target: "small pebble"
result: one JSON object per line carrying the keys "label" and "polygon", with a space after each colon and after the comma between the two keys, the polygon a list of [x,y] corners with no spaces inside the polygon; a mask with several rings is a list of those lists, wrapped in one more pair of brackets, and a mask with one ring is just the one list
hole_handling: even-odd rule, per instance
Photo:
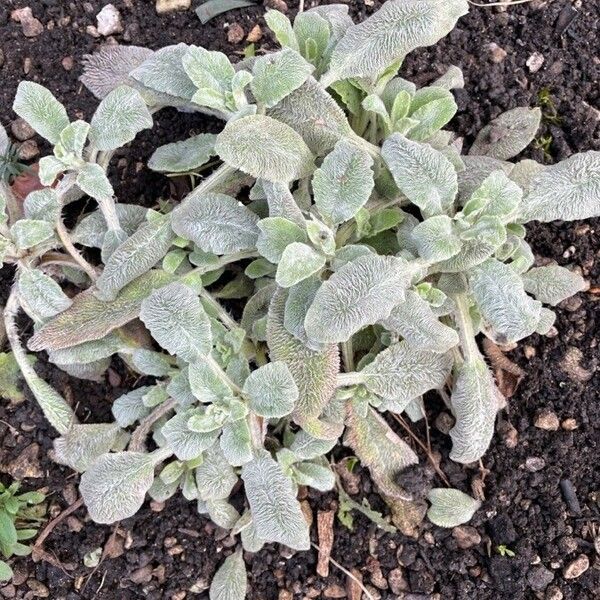
{"label": "small pebble", "polygon": [[107,4],[98,14],[96,18],[97,20],[97,30],[99,34],[106,37],[123,32],[123,28],[121,20],[121,15],[118,9],[112,4]]}
{"label": "small pebble", "polygon": [[0,69],[2,68],[5,62],[5,58],[4,53],[1,48],[0,51]]}
{"label": "small pebble", "polygon": [[86,28],[86,33],[92,37],[96,38],[100,38],[100,34],[95,26],[89,24]]}
{"label": "small pebble", "polygon": [[548,431],[554,431],[558,430],[560,423],[558,418],[556,414],[552,411],[548,409],[545,409],[537,415],[534,422],[534,426],[537,428]]}
{"label": "small pebble", "polygon": [[536,356],[536,348],[528,345],[525,345],[523,349],[524,354],[526,358],[530,360],[531,359]]}
{"label": "small pebble", "polygon": [[526,62],[526,65],[531,73],[535,73],[540,70],[544,63],[545,59],[543,55],[537,52],[535,52],[530,56]]}
{"label": "small pebble", "polygon": [[454,426],[455,420],[449,413],[445,412],[441,412],[436,418],[434,424],[439,431],[444,434],[448,434],[450,430]]}
{"label": "small pebble", "polygon": [[323,591],[323,597],[328,598],[335,599],[346,598],[347,596],[346,590],[341,586],[337,584],[331,584],[326,587]]}
{"label": "small pebble", "polygon": [[35,135],[35,131],[23,118],[18,118],[11,123],[11,131],[14,137],[19,141],[25,141],[31,139]]}
{"label": "small pebble", "polygon": [[552,571],[540,564],[533,567],[527,572],[527,580],[533,591],[542,591],[546,589],[549,584],[553,581],[554,575]]}
{"label": "small pebble", "polygon": [[34,140],[28,140],[19,145],[18,151],[18,155],[19,159],[25,161],[29,161],[33,159],[39,155],[40,151],[36,141]]}
{"label": "small pebble", "polygon": [[251,30],[246,39],[247,39],[248,42],[253,43],[258,42],[262,37],[262,31],[259,25],[257,23]]}
{"label": "small pebble", "polygon": [[287,3],[283,0],[265,0],[264,4],[265,7],[275,9],[283,13],[287,13],[289,9]]}
{"label": "small pebble", "polygon": [[462,525],[453,528],[452,532],[452,536],[456,541],[459,548],[463,549],[467,549],[479,544],[481,541],[481,537],[477,530],[474,527],[466,525]]}
{"label": "small pebble", "polygon": [[47,587],[36,579],[27,579],[27,585],[30,589],[34,597],[41,598],[46,598],[50,596],[49,588]]}
{"label": "small pebble", "polygon": [[545,599],[546,600],[562,600],[563,598],[563,594],[559,588],[555,586],[551,586],[546,590]]}
{"label": "small pebble", "polygon": [[579,577],[589,569],[590,563],[589,558],[584,554],[580,554],[575,560],[571,562],[564,568],[563,573],[563,577],[566,579],[575,579]]}
{"label": "small pebble", "polygon": [[488,44],[488,49],[490,53],[492,62],[496,63],[500,63],[504,61],[507,56],[507,52],[502,48],[495,43],[491,42],[493,43]]}
{"label": "small pebble", "polygon": [[26,76],[30,73],[32,66],[32,60],[29,56],[24,59],[23,66],[23,71]]}
{"label": "small pebble", "polygon": [[21,24],[22,30],[24,35],[31,38],[39,36],[44,30],[44,26],[38,19],[33,16],[32,11],[30,7],[26,7],[14,10],[12,10],[11,17],[12,20]]}
{"label": "small pebble", "polygon": [[62,58],[61,64],[64,70],[66,71],[70,71],[73,69],[74,63],[73,57],[69,56]]}
{"label": "small pebble", "polygon": [[573,418],[568,418],[564,420],[563,420],[561,424],[561,428],[567,431],[572,431],[578,428],[578,426],[577,421]]}
{"label": "small pebble", "polygon": [[191,0],[156,0],[156,10],[157,14],[165,14],[177,11],[188,10],[191,6]]}
{"label": "small pebble", "polygon": [[237,23],[233,23],[228,29],[227,34],[227,38],[229,43],[235,44],[239,43],[244,40],[245,33],[244,29]]}
{"label": "small pebble", "polygon": [[542,470],[546,464],[544,459],[540,457],[528,457],[525,462],[525,467],[527,471],[532,472],[536,472]]}

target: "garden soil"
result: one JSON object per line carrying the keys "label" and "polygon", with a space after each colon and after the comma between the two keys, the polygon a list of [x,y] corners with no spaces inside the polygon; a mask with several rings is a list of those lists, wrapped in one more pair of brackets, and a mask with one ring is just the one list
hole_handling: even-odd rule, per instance
{"label": "garden soil", "polygon": [[[600,591],[600,527],[598,459],[600,449],[598,285],[600,273],[598,220],[578,223],[531,224],[528,237],[540,265],[546,258],[579,270],[591,284],[590,290],[560,304],[553,337],[531,336],[506,356],[525,372],[498,423],[498,431],[480,468],[467,468],[448,461],[447,413],[435,394],[426,398],[434,457],[453,486],[486,498],[470,524],[452,531],[424,522],[415,537],[386,533],[360,514],[355,514],[352,531],[335,519],[331,557],[354,576],[349,577],[332,563],[327,578],[316,574],[317,550],[299,553],[274,545],[247,557],[250,600],[287,600],[309,598],[362,598],[355,579],[361,580],[373,599],[503,599],[592,600]],[[401,73],[421,86],[430,82],[452,63],[462,67],[467,85],[456,93],[459,111],[451,127],[470,143],[478,130],[501,112],[517,106],[541,106],[545,119],[536,141],[524,154],[548,164],[583,150],[600,150],[600,3],[595,0],[536,0],[515,7],[474,7],[449,36],[434,47],[414,52],[406,61]],[[100,599],[110,600],[207,598],[210,578],[236,542],[197,513],[194,505],[177,496],[165,504],[147,503],[136,516],[111,527],[92,524],[81,507],[59,523],[43,543],[45,555],[15,560],[15,581],[0,587],[0,598]],[[264,6],[230,12],[202,25],[192,10],[157,16],[153,0],[112,0],[121,15],[122,31],[111,38],[97,37],[95,16],[107,1],[1,0],[0,5],[0,118],[7,127],[16,116],[9,110],[19,80],[28,79],[47,85],[67,107],[72,118],[90,118],[97,102],[78,81],[84,55],[107,43],[135,44],[155,49],[181,41],[221,50],[237,61],[251,38],[258,52],[275,46],[262,18]],[[21,478],[25,489],[45,489],[51,520],[78,501],[77,474],[50,461],[54,433],[28,393],[26,402],[15,404],[0,399],[0,479]],[[156,146],[203,131],[218,131],[218,123],[204,117],[163,110],[157,117],[157,125],[114,158],[111,173],[119,200],[152,206],[181,192],[166,179],[143,166]],[[116,361],[101,385],[73,379],[41,360],[37,363],[42,375],[72,402],[83,422],[101,422],[110,418],[110,402],[138,381]],[[386,509],[365,472],[357,466],[347,491],[386,514]],[[422,466],[401,478],[418,493],[425,485],[443,486],[417,445]],[[12,10],[29,6],[42,26],[33,37],[24,36],[23,24],[11,19]],[[337,495],[309,493],[305,498],[313,514],[337,510]],[[368,16],[379,6],[374,0],[349,4],[355,20]],[[0,305],[6,300],[13,274],[7,267],[0,274]],[[493,362],[506,390],[516,387],[503,360]],[[415,435],[425,441],[425,424],[410,425]],[[267,4],[286,9],[284,0],[268,0]],[[23,335],[30,334],[30,324],[22,320]],[[412,443],[405,431],[392,423],[402,437]],[[340,460],[347,454],[339,449],[332,458]],[[313,526],[313,542],[320,543]]]}

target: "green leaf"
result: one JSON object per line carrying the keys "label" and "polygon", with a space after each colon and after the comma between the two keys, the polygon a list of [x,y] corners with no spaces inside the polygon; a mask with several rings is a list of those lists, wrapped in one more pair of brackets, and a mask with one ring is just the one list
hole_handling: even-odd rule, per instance
{"label": "green leaf", "polygon": [[326,262],[326,257],[322,254],[306,244],[297,242],[293,242],[285,248],[280,259],[276,275],[276,280],[279,286],[286,288],[291,287],[296,284],[316,273],[323,268]]}
{"label": "green leaf", "polygon": [[98,457],[110,451],[117,442],[123,432],[117,424],[74,424],[61,437],[54,440],[55,459],[58,463],[67,465],[79,472],[85,472]]}
{"label": "green leaf", "polygon": [[503,404],[503,398],[494,383],[492,375],[482,359],[477,358],[465,361],[458,369],[451,397],[451,405],[456,421],[455,426],[449,431],[453,444],[450,459],[465,464],[475,462],[481,458],[487,449],[493,436],[496,413]]}
{"label": "green leaf", "polygon": [[10,566],[4,561],[0,559],[0,582],[10,581],[13,576],[13,572]]}
{"label": "green leaf", "polygon": [[205,361],[189,364],[189,381],[192,392],[202,403],[219,402],[231,395],[231,391],[228,386],[224,383],[212,366]]}
{"label": "green leaf", "polygon": [[294,197],[290,191],[287,184],[270,182],[262,180],[258,180],[262,185],[268,205],[270,217],[283,217],[293,222],[303,230],[305,227],[305,219]]}
{"label": "green leaf", "polygon": [[372,168],[373,160],[365,151],[345,140],[341,140],[336,145],[333,151],[326,156],[320,168],[316,170],[312,181],[316,205],[321,215],[333,224],[339,224],[352,218],[360,208],[366,204],[374,187],[374,181]]}
{"label": "green leaf", "polygon": [[259,221],[258,226],[260,233],[256,243],[256,247],[260,254],[272,263],[277,264],[287,246],[295,242],[303,242],[307,241],[307,236],[305,230],[300,227],[294,222],[282,217],[269,217]]}
{"label": "green leaf", "polygon": [[172,449],[178,459],[184,461],[193,460],[197,458],[206,450],[212,446],[219,436],[219,430],[217,429],[210,432],[197,432],[190,430],[187,424],[190,417],[194,410],[179,413],[167,421],[161,429],[161,433],[166,439],[170,449]]}
{"label": "green leaf", "polygon": [[304,326],[306,315],[321,284],[319,277],[315,276],[306,279],[289,288],[287,299],[285,304],[284,325],[287,331],[304,343],[308,342]]}
{"label": "green leaf", "polygon": [[468,522],[479,508],[481,503],[459,490],[448,488],[432,488],[428,495],[428,500],[432,503],[426,515],[432,523],[441,527],[451,528]]}
{"label": "green leaf", "polygon": [[179,283],[172,283],[155,291],[142,301],[140,318],[148,328],[156,341],[172,355],[176,355],[188,362],[193,362],[200,357],[209,354],[212,348],[212,339],[210,321],[196,294],[188,287]]}
{"label": "green leaf", "polygon": [[430,263],[436,263],[446,260],[459,253],[463,244],[461,240],[456,234],[453,220],[446,215],[439,215],[428,218],[421,222],[412,230],[411,237],[419,256]]}
{"label": "green leaf", "polygon": [[364,255],[345,265],[333,274],[319,289],[305,319],[305,327],[308,338],[312,341],[324,343],[334,343],[346,341],[356,332],[367,325],[373,324],[389,315],[393,307],[404,300],[404,291],[410,283],[412,272],[408,263],[400,258],[388,256]]}
{"label": "green leaf", "polygon": [[153,289],[164,286],[171,278],[163,271],[150,271],[124,288],[114,301],[104,302],[95,297],[92,290],[85,291],[73,298],[73,304],[38,330],[28,343],[28,347],[33,351],[52,350],[69,347],[87,341],[101,339],[114,330],[124,325],[138,316],[143,299],[149,295]]}
{"label": "green leaf", "polygon": [[23,81],[19,84],[13,106],[13,110],[22,118],[39,134],[55,145],[60,141],[60,134],[70,123],[65,108],[52,94],[48,89],[34,82]]}
{"label": "green leaf", "polygon": [[294,50],[287,48],[275,53],[265,55],[255,60],[252,72],[253,78],[251,85],[252,92],[256,100],[269,108],[273,107],[284,98],[303,84],[314,69],[312,65],[305,60]]}
{"label": "green leaf", "polygon": [[122,337],[115,332],[109,334],[103,339],[85,342],[71,347],[53,351],[48,353],[51,362],[62,365],[85,364],[93,363],[110,356],[127,348],[127,344]]}
{"label": "green leaf", "polygon": [[341,139],[345,137],[352,137],[354,134],[343,110],[313,77],[309,77],[305,84],[290,94],[268,112],[269,115],[286,124],[299,134],[313,153],[319,157],[325,154]]}
{"label": "green leaf", "polygon": [[444,213],[451,210],[458,189],[457,174],[452,164],[443,154],[429,146],[409,140],[401,134],[396,133],[389,137],[383,144],[382,155],[394,178],[395,183],[411,202],[419,207],[426,217]]}
{"label": "green leaf", "polygon": [[54,280],[37,269],[22,268],[19,274],[18,283],[19,295],[26,308],[31,311],[38,318],[42,320],[50,318],[69,308],[72,304],[71,299],[66,296],[60,287]]}
{"label": "green leaf", "polygon": [[422,106],[410,114],[410,118],[418,121],[418,124],[411,128],[409,133],[410,139],[418,141],[425,141],[447,124],[454,116],[458,109],[457,104],[452,96],[448,91],[448,96],[434,100]]}
{"label": "green leaf", "polygon": [[568,221],[585,219],[600,215],[600,151],[589,151],[584,153],[577,154],[555,165],[546,167],[537,174],[532,180],[529,193],[523,199],[519,221],[524,222],[535,220],[546,222],[557,220],[564,220]]}
{"label": "green leaf", "polygon": [[529,335],[535,331],[540,318],[541,302],[533,300],[525,292],[522,279],[510,266],[493,259],[489,259],[472,270],[469,279],[471,292],[490,331],[486,331],[497,343],[506,344],[515,342]]}
{"label": "green leaf", "polygon": [[293,24],[293,28],[302,56],[314,64],[318,65],[327,47],[330,36],[330,28],[328,22],[321,16],[318,13],[314,12],[301,12],[297,14]]}
{"label": "green leaf", "polygon": [[282,468],[271,456],[266,450],[259,450],[252,461],[242,467],[242,476],[254,524],[258,537],[268,542],[278,542],[297,550],[306,550],[310,548],[309,529],[296,496],[292,482],[283,472]]}
{"label": "green leaf", "polygon": [[220,445],[224,455],[229,463],[234,466],[241,466],[252,460],[253,454],[252,447],[251,434],[247,420],[242,419],[232,422],[226,423],[223,427],[220,439]]}
{"label": "green leaf", "polygon": [[[82,218],[71,233],[71,237],[74,242],[89,247],[102,248],[107,230],[107,224],[101,210],[96,210]],[[129,236],[133,235],[138,228],[146,222],[147,208],[138,205],[115,203],[115,209],[121,229]]]}
{"label": "green leaf", "polygon": [[296,464],[292,467],[293,477],[296,483],[300,485],[308,486],[323,492],[332,490],[335,486],[335,477],[330,467],[325,465],[308,462],[304,462]]}
{"label": "green leaf", "polygon": [[277,182],[289,182],[306,176],[313,167],[313,155],[301,137],[289,126],[268,116],[254,115],[230,121],[218,136],[215,148],[221,159],[227,164],[255,177]]}
{"label": "green leaf", "polygon": [[352,77],[364,77],[375,82],[379,75],[387,68],[401,60],[411,51],[419,47],[432,45],[451,31],[454,27],[458,18],[468,12],[467,0],[392,0],[385,3],[380,10],[361,23],[350,27],[337,45],[332,55],[328,72],[322,83],[326,87],[335,81]]}
{"label": "green leaf", "polygon": [[190,100],[196,91],[196,87],[186,73],[183,66],[182,61],[189,48],[187,44],[182,43],[162,48],[152,54],[139,66],[130,72],[130,76],[135,80],[156,91],[178,98]]}
{"label": "green leaf", "polygon": [[165,215],[142,226],[113,252],[105,265],[104,270],[96,282],[97,287],[104,299],[113,300],[119,291],[138,277],[144,274],[155,265],[168,251],[174,238],[170,215]]}
{"label": "green leaf", "polygon": [[315,438],[301,429],[295,436],[292,443],[289,447],[290,451],[294,453],[295,456],[301,460],[311,460],[323,456],[333,449],[336,444],[336,440],[322,440]]}
{"label": "green leaf", "polygon": [[115,400],[111,408],[114,417],[117,423],[122,427],[127,427],[147,416],[151,410],[143,404],[143,398],[151,389],[147,386],[143,386],[121,396]]}
{"label": "green leaf", "polygon": [[503,223],[510,223],[517,214],[523,195],[522,191],[517,184],[510,180],[503,171],[499,170],[492,173],[484,180],[480,187],[475,190],[463,208],[462,214],[471,219],[480,215],[501,217]]}
{"label": "green leaf", "polygon": [[202,3],[195,11],[203,25],[213,18],[223,13],[240,8],[255,6],[254,2],[246,0],[209,0]]}
{"label": "green leaf", "polygon": [[273,32],[277,40],[281,46],[290,48],[296,51],[299,51],[299,46],[290,21],[284,14],[276,10],[267,10],[264,16],[264,18],[268,26]]}
{"label": "green leaf", "polygon": [[586,288],[586,282],[579,274],[557,265],[549,265],[531,269],[522,276],[524,284],[525,291],[535,296],[539,301],[554,306]]}
{"label": "green leaf", "polygon": [[227,499],[238,480],[238,478],[231,466],[230,466],[222,452],[218,443],[216,443],[205,452],[202,464],[196,468],[196,482],[201,500]]}
{"label": "green leaf", "polygon": [[407,498],[407,493],[402,490],[396,482],[398,473],[411,465],[418,464],[418,458],[411,448],[395,433],[378,413],[369,407],[364,417],[358,414],[356,410],[351,407],[347,416],[347,426],[344,438],[344,445],[351,447],[359,458],[362,464],[368,468],[375,483],[380,492],[389,498]]}
{"label": "green leaf", "polygon": [[212,134],[204,133],[189,138],[183,141],[172,143],[159,147],[150,158],[148,162],[148,167],[155,171],[169,173],[181,173],[192,172],[207,162],[215,153],[214,147],[216,140],[216,135]]}
{"label": "green leaf", "polygon": [[94,147],[101,151],[109,151],[123,146],[134,139],[139,132],[152,127],[153,123],[152,117],[140,93],[130,87],[124,85],[116,88],[103,99],[92,118],[89,138]]}
{"label": "green leaf", "polygon": [[237,550],[235,553],[227,557],[215,574],[212,581],[209,592],[210,600],[243,600],[246,598],[247,584],[247,577],[245,564],[241,550]]}
{"label": "green leaf", "polygon": [[386,399],[394,401],[395,412],[402,412],[408,403],[424,393],[432,389],[440,389],[444,384],[452,366],[452,357],[448,354],[417,350],[405,340],[396,343],[378,354],[373,361],[363,368],[361,372],[365,385],[369,391]]}
{"label": "green leaf", "polygon": [[33,191],[26,196],[24,203],[24,214],[27,219],[46,221],[53,224],[55,223],[60,213],[61,208],[59,204],[58,196],[54,189],[46,188],[45,189]]}
{"label": "green leaf", "polygon": [[103,524],[110,524],[133,516],[142,506],[146,493],[153,483],[155,460],[153,455],[136,452],[120,452],[112,454],[105,454],[96,460],[93,464],[81,477],[80,492],[87,507],[90,516],[95,522]]}
{"label": "green leaf", "polygon": [[13,353],[10,352],[6,353],[0,353],[0,397],[13,401],[15,403],[21,403],[25,398],[24,393],[20,388],[19,381],[21,377],[19,366],[14,357]]}
{"label": "green leaf", "polygon": [[248,397],[251,410],[261,416],[269,418],[280,418],[291,413],[298,398],[299,392],[291,373],[285,363],[280,361],[276,361],[267,364],[252,372],[244,384],[243,393]]}
{"label": "green leaf", "polygon": [[287,331],[284,325],[284,317],[287,295],[287,291],[281,290],[273,297],[269,310],[267,325],[267,337],[271,361],[283,361],[291,372],[299,392],[299,396],[292,417],[295,422],[301,425],[305,425],[319,417],[332,398],[336,390],[336,377],[339,371],[339,355],[337,346],[329,345],[319,351],[312,351]]}
{"label": "green leaf", "polygon": [[83,152],[90,128],[90,125],[84,121],[78,120],[68,125],[60,134],[60,145],[55,150],[55,154],[63,150],[69,154],[73,154],[77,159],[82,157]]}
{"label": "green leaf", "polygon": [[172,212],[172,227],[176,234],[192,241],[200,248],[206,252],[212,252],[216,254],[226,254],[244,250],[255,249],[259,232],[257,225],[259,218],[252,212],[233,198],[224,194],[212,193],[192,194]]}
{"label": "green leaf", "polygon": [[458,334],[454,329],[440,322],[428,302],[415,292],[407,290],[405,301],[394,308],[389,317],[381,322],[387,329],[401,335],[414,349],[441,353],[445,353],[459,343]]}
{"label": "green leaf", "polygon": [[28,219],[20,219],[14,223],[10,230],[11,235],[17,249],[24,250],[35,246],[53,237],[54,233],[54,228],[52,224],[44,220]]}
{"label": "green leaf", "polygon": [[534,138],[540,124],[542,114],[539,108],[530,109],[525,107],[519,107],[503,113],[480,131],[469,151],[470,155],[483,155],[502,160],[506,160],[515,156],[527,147]]}
{"label": "green leaf", "polygon": [[97,200],[100,201],[112,198],[115,193],[103,169],[100,165],[88,163],[78,172],[76,183],[84,193]]}

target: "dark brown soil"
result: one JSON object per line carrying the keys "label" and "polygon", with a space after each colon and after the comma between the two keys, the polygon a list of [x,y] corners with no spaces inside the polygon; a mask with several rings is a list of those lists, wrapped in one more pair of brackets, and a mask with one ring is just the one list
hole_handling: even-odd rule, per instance
{"label": "dark brown soil", "polygon": [[[485,480],[485,502],[472,521],[475,545],[467,549],[458,548],[456,533],[424,523],[418,539],[384,533],[358,514],[353,532],[336,522],[332,558],[361,576],[375,598],[502,599],[534,598],[584,600],[595,598],[600,585],[600,568],[597,551],[600,521],[597,459],[600,445],[597,294],[587,292],[565,302],[558,308],[557,337],[532,336],[510,354],[527,372],[502,419],[502,426],[483,462],[490,471]],[[559,119],[548,118],[539,135],[541,149],[526,151],[538,160],[555,161],[578,151],[600,149],[599,92],[600,67],[599,46],[600,4],[594,1],[537,1],[507,9],[473,7],[446,41],[408,57],[403,74],[423,85],[453,62],[465,71],[466,89],[457,93],[460,110],[453,127],[469,142],[484,123],[501,112],[518,105],[538,105],[548,96]],[[16,582],[0,588],[1,598],[103,599],[108,600],[205,598],[210,577],[232,544],[228,537],[195,512],[195,506],[178,497],[163,506],[149,505],[117,528],[92,524],[81,509],[54,530],[45,542],[45,550],[61,562],[64,569],[23,558],[15,562]],[[82,57],[104,42],[85,33],[105,1],[5,0],[0,7],[0,116],[5,126],[14,116],[9,109],[19,80],[26,78],[45,84],[65,103],[72,116],[89,117],[97,103],[78,82]],[[48,488],[52,517],[77,500],[76,475],[48,459],[54,432],[46,425],[32,398],[19,405],[0,403],[0,469],[12,471],[29,489]],[[112,0],[122,14],[125,31],[116,41],[156,48],[179,41],[200,44],[236,56],[247,43],[228,44],[226,24],[239,23],[247,34],[257,22],[266,32],[260,44],[272,45],[261,18],[263,7],[233,11],[202,26],[191,11],[157,17],[151,0]],[[256,600],[351,597],[345,574],[333,567],[328,578],[316,576],[316,552],[293,553],[278,547],[269,547],[249,559],[249,598]],[[207,118],[163,110],[155,127],[115,159],[118,200],[151,204],[169,191],[165,180],[140,167],[155,147],[197,131],[214,130],[216,124]],[[529,238],[537,255],[577,267],[597,287],[600,273],[597,219],[583,223],[531,225]],[[85,383],[42,365],[46,378],[77,405],[80,416],[94,422],[109,418],[109,403],[131,383],[117,366],[105,384]],[[20,25],[9,20],[12,9],[29,6],[47,29],[35,39],[24,38]],[[441,467],[452,484],[468,492],[480,472],[441,459]],[[563,424],[573,418],[577,428],[548,431],[533,426],[541,410],[552,410]],[[112,533],[116,558],[105,559],[96,570],[83,566],[84,555],[108,543]],[[385,510],[366,474],[359,470],[361,491],[356,499],[367,498],[375,509]],[[563,569],[583,553],[592,566],[577,579],[564,579]],[[335,495],[309,495],[312,512],[336,507]],[[432,427],[432,444],[445,458],[449,450],[448,438]],[[4,268],[0,276],[0,302],[6,298],[13,273]],[[560,484],[567,480],[573,485],[579,506],[568,505]],[[526,62],[535,51],[545,58],[541,70],[531,74]],[[428,398],[429,421],[433,424],[442,407],[436,397]],[[503,62],[493,63],[489,43],[495,43],[508,53]],[[364,17],[376,8],[353,3],[354,17]],[[61,64],[64,57],[72,57],[75,66],[68,72]],[[497,547],[507,547],[515,556],[502,556]],[[554,111],[547,101],[542,107],[549,118]],[[425,430],[421,424],[413,429],[424,440]]]}

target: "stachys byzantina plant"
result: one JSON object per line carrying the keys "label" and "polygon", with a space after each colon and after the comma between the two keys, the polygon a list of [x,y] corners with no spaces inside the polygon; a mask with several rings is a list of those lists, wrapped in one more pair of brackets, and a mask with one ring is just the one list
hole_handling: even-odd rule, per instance
{"label": "stachys byzantina plant", "polygon": [[[55,146],[39,165],[44,189],[30,194],[21,208],[3,186],[5,212],[1,228],[4,260],[17,265],[16,281],[6,309],[6,323],[14,355],[45,414],[60,435],[55,444],[57,459],[81,472],[81,492],[93,520],[106,524],[134,515],[147,495],[163,500],[180,490],[218,525],[240,534],[244,550],[256,551],[266,542],[279,542],[300,550],[310,548],[309,529],[296,496],[298,485],[330,490],[336,482],[326,455],[341,440],[362,460],[387,501],[404,508],[412,497],[396,483],[396,472],[419,461],[411,448],[394,433],[382,416],[387,411],[422,417],[422,394],[444,387],[454,419],[451,459],[466,464],[479,460],[491,441],[496,413],[505,404],[475,340],[479,332],[503,345],[551,328],[554,317],[550,307],[585,287],[581,276],[557,265],[537,267],[524,235],[526,221],[575,220],[600,215],[600,152],[586,152],[549,167],[530,160],[508,162],[531,142],[540,122],[540,111],[518,108],[503,114],[483,130],[465,156],[460,141],[445,127],[458,109],[450,90],[464,84],[456,66],[431,85],[420,89],[397,74],[406,53],[446,36],[467,9],[466,0],[391,0],[365,22],[354,25],[344,5],[320,6],[299,14],[292,24],[284,14],[269,10],[265,18],[283,49],[233,65],[223,53],[181,43],[157,51],[113,45],[88,58],[83,83],[102,100],[91,122],[73,121],[49,91],[34,83],[20,84],[14,110]],[[163,174],[196,174],[215,157],[219,164],[180,204],[162,203],[159,211],[117,202],[105,171],[115,150],[152,125],[152,113],[166,106],[222,117],[226,124],[218,135],[204,133],[156,149],[148,167]],[[36,331],[27,344],[32,352],[46,351],[51,362],[74,376],[98,380],[115,354],[152,383],[129,391],[113,403],[114,424],[80,424],[68,403],[35,374],[20,343],[14,320],[20,307],[33,319]],[[457,490],[434,489],[429,518],[445,527],[468,521],[479,503]],[[240,551],[228,558],[213,582],[212,596],[245,597],[246,577]],[[60,216],[68,203],[86,194],[99,204],[69,231]],[[242,480],[246,501],[241,514],[228,500]],[[234,316],[221,303],[224,298],[244,299],[243,311]],[[69,298],[60,286],[66,280],[83,290]]]}

